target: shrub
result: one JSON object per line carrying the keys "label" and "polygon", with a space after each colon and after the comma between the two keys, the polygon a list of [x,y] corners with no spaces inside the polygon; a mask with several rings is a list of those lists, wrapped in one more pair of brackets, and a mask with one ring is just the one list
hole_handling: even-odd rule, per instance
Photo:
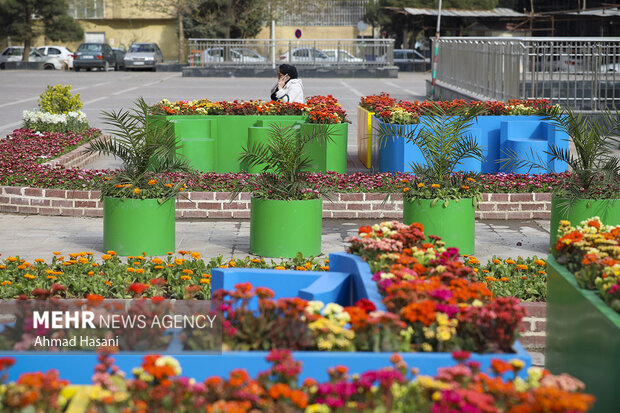
{"label": "shrub", "polygon": [[54,114],[66,114],[70,112],[78,111],[83,105],[80,98],[80,94],[72,95],[71,92],[72,85],[63,85],[59,84],[54,86],[48,86],[46,92],[40,95],[39,103],[39,107],[42,111]]}

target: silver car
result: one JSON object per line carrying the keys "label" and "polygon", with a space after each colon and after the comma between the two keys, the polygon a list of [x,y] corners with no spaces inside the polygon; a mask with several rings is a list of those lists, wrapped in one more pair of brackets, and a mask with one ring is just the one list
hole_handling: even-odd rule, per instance
{"label": "silver car", "polygon": [[156,43],[133,43],[130,47],[124,58],[124,62],[125,70],[148,68],[154,70],[155,70],[157,64],[163,62],[163,56],[160,49]]}
{"label": "silver car", "polygon": [[[4,69],[4,62],[21,62],[24,48],[21,46],[9,46],[0,52],[0,69]],[[42,54],[33,47],[31,47],[29,57],[29,62],[45,62],[44,67],[46,69],[54,69],[54,63],[49,61],[50,59]]]}

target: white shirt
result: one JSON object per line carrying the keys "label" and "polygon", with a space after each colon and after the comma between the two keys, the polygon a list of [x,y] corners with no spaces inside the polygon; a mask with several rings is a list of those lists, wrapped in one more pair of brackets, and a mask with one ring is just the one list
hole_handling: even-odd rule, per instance
{"label": "white shirt", "polygon": [[[280,100],[284,102],[289,102],[304,103],[304,99],[303,86],[301,79],[290,79],[282,89],[276,91],[276,97]],[[277,89],[277,83],[276,86]]]}

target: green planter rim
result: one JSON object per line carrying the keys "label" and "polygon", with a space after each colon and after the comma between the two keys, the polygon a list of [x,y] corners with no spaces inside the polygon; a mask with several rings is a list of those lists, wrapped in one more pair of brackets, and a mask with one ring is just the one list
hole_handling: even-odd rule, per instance
{"label": "green planter rim", "polygon": [[575,276],[565,267],[557,262],[551,254],[547,259],[547,263],[552,265],[557,272],[573,287],[583,294],[583,296],[615,325],[620,329],[620,314],[616,312],[601,298],[596,290],[591,290],[580,288],[577,283]]}

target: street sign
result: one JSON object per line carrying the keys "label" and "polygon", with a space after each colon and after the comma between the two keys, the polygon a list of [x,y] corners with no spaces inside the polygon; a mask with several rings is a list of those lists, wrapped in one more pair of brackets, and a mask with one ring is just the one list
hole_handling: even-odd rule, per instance
{"label": "street sign", "polygon": [[295,33],[295,37],[298,39],[301,38],[302,35],[302,31],[300,29],[296,29]]}

